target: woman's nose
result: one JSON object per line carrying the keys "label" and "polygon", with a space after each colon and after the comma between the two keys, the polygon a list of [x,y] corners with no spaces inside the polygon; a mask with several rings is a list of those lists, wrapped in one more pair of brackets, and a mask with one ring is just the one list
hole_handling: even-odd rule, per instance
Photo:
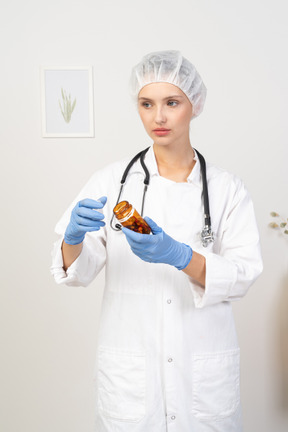
{"label": "woman's nose", "polygon": [[166,122],[166,116],[164,111],[162,107],[158,107],[160,108],[157,108],[155,116],[155,121],[157,124],[161,124]]}

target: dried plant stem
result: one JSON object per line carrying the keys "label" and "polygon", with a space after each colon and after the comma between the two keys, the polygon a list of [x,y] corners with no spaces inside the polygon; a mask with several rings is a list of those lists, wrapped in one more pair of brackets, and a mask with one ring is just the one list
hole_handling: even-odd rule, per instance
{"label": "dried plant stem", "polygon": [[71,93],[67,98],[67,94],[66,91],[61,88],[61,92],[62,96],[63,108],[62,106],[59,99],[59,106],[61,110],[61,112],[66,123],[68,123],[71,121],[71,117],[76,104],[76,97],[73,102],[72,104],[71,101]]}

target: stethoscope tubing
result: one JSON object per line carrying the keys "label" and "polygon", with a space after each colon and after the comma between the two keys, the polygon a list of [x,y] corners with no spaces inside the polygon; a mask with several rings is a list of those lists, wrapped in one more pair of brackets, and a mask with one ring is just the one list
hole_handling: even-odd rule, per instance
{"label": "stethoscope tubing", "polygon": [[[206,169],[206,163],[205,159],[199,151],[194,148],[197,154],[200,164],[201,171],[202,177],[203,199],[204,211],[204,227],[201,233],[201,237],[203,246],[206,247],[209,243],[214,241],[214,236],[212,232],[211,225],[211,220],[209,204],[209,200],[207,180]],[[115,207],[119,203],[127,177],[131,168],[136,162],[139,159],[145,175],[144,182],[143,180],[144,187],[142,199],[141,214],[143,218],[145,199],[148,187],[150,183],[150,174],[148,169],[144,161],[145,156],[150,147],[150,146],[144,150],[135,155],[129,163],[123,173],[120,183],[120,189]],[[110,223],[111,228],[116,231],[121,231],[121,225],[117,223],[114,228],[113,223],[114,217],[115,217],[113,213]]]}

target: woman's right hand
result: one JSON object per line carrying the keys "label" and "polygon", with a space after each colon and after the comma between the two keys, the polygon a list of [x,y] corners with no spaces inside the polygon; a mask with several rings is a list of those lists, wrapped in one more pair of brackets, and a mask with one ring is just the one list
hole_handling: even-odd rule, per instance
{"label": "woman's right hand", "polygon": [[104,196],[96,201],[88,198],[82,200],[78,202],[72,211],[70,221],[66,229],[64,236],[64,240],[66,244],[75,245],[82,243],[87,232],[98,231],[101,227],[105,226],[104,218],[103,214],[97,211],[97,209],[102,209],[106,203],[108,197]]}

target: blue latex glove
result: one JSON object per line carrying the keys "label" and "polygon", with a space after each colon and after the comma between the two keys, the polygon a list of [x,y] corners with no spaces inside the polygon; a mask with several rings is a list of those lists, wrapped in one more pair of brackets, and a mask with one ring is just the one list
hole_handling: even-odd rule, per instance
{"label": "blue latex glove", "polygon": [[72,211],[70,221],[67,227],[66,231],[64,235],[64,239],[65,243],[72,245],[80,244],[84,239],[86,233],[99,230],[101,227],[105,226],[105,222],[103,222],[104,216],[103,214],[92,209],[102,209],[106,203],[108,197],[102,197],[97,200],[88,199],[84,199],[78,202]]}
{"label": "blue latex glove", "polygon": [[165,233],[152,219],[146,217],[144,218],[151,228],[153,235],[147,234],[141,234],[123,227],[122,231],[125,235],[132,250],[138,257],[147,262],[158,263],[166,263],[174,266],[179,270],[184,269],[189,263],[192,257],[193,251],[191,247],[183,243],[178,242]]}

